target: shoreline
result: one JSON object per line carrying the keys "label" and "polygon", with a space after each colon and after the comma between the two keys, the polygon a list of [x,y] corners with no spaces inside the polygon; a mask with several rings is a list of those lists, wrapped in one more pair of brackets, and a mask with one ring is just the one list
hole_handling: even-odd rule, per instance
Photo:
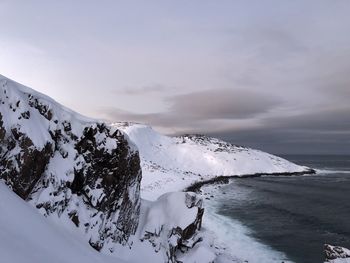
{"label": "shoreline", "polygon": [[198,193],[201,189],[202,186],[213,184],[227,184],[229,183],[231,179],[236,179],[253,178],[265,176],[265,175],[270,176],[300,176],[305,175],[316,174],[316,170],[311,168],[308,168],[310,169],[300,172],[288,172],[266,173],[259,173],[249,174],[239,175],[221,176],[217,176],[211,179],[203,181],[199,181],[194,183],[188,187],[187,187],[182,191],[185,192],[193,192]]}
{"label": "shoreline", "polygon": [[[204,207],[204,209],[212,209],[206,217],[208,229],[214,234],[214,238],[216,245],[219,249],[221,257],[225,258],[223,262],[230,262],[233,260],[239,262],[248,262],[244,260],[249,259],[249,262],[270,262],[278,263],[280,262],[295,263],[286,257],[288,256],[283,252],[274,249],[262,242],[260,242],[249,236],[249,229],[244,226],[240,221],[232,222],[231,220],[227,220],[216,212],[215,205],[214,206]],[[208,187],[218,185],[229,184],[234,179],[256,178],[264,176],[299,176],[318,173],[315,169],[309,168],[307,170],[299,172],[262,173],[247,174],[243,175],[218,176],[208,180],[194,183],[182,191],[187,192],[194,192],[200,194],[204,194],[205,190],[201,187]],[[227,247],[227,242],[232,245],[233,240],[227,240],[221,236],[228,234],[226,233],[222,235],[221,230],[215,227],[217,220],[219,220],[229,225],[229,228],[237,229],[239,242],[235,244],[236,249]],[[244,245],[249,245],[258,252],[260,256],[255,259],[250,258],[249,253],[244,252]]]}

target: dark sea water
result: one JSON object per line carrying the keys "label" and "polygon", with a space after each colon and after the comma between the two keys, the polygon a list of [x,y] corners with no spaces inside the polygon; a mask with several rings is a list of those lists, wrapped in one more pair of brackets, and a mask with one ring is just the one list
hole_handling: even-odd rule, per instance
{"label": "dark sea water", "polygon": [[282,157],[299,164],[322,170],[326,170],[310,176],[276,177],[269,177],[238,179],[232,183],[221,188],[225,195],[219,209],[218,213],[239,221],[251,230],[251,236],[275,250],[282,252],[291,260],[298,263],[316,263],[323,262],[323,244],[327,243],[350,248],[350,156],[291,155]]}

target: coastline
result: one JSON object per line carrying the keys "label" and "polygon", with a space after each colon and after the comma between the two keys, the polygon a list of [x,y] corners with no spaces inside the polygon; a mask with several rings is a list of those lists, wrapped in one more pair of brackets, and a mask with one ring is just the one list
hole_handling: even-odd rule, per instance
{"label": "coastline", "polygon": [[285,253],[281,252],[254,238],[252,234],[252,230],[241,221],[233,219],[221,214],[219,211],[221,205],[226,195],[221,193],[223,185],[215,184],[203,186],[200,193],[203,197],[204,206],[205,210],[203,218],[203,229],[206,240],[210,240],[214,244],[216,249],[218,262],[227,263],[231,262],[238,263],[279,263],[283,262],[288,263],[297,263],[290,260]]}
{"label": "coastline", "polygon": [[228,184],[230,181],[230,179],[235,179],[254,178],[264,176],[300,176],[305,175],[316,174],[316,170],[312,169],[313,168],[308,168],[307,170],[300,172],[289,172],[267,173],[258,173],[241,175],[219,176],[214,177],[214,178],[203,181],[199,181],[195,182],[191,185],[182,190],[185,192],[199,192],[202,186],[213,184]]}
{"label": "coastline", "polygon": [[[277,251],[265,244],[257,240],[250,236],[250,230],[240,222],[229,219],[217,213],[218,201],[216,198],[221,185],[228,184],[234,179],[258,178],[264,176],[298,176],[316,174],[316,170],[309,168],[307,170],[300,172],[259,173],[241,175],[223,176],[218,176],[208,180],[194,183],[182,190],[185,192],[194,192],[201,195],[204,201],[204,220],[203,224],[206,232],[206,238],[212,241],[216,248],[218,255],[222,262],[239,262],[262,263],[281,262],[292,263],[283,252]],[[217,227],[219,225],[224,227]]]}
{"label": "coastline", "polygon": [[[204,186],[208,186],[209,192],[214,191],[222,185],[227,184],[233,179],[257,178],[264,176],[299,176],[316,173],[317,171],[306,166],[296,164],[282,158],[255,149],[239,147],[214,138],[204,137],[186,137],[182,139],[162,135],[155,131],[150,126],[139,124],[128,124],[115,123],[114,126],[122,130],[138,148],[140,156],[142,169],[141,196],[142,200],[155,201],[164,194],[171,192],[196,192],[202,197],[204,204],[203,228],[197,233],[202,241],[200,249],[204,248],[212,254],[216,254],[217,262],[224,263],[232,262],[241,263],[246,262],[253,263],[292,262],[287,257],[249,236],[250,230],[238,221],[234,222],[216,213],[216,209],[214,197],[216,194],[204,193]],[[191,255],[183,255],[182,260],[186,258]],[[195,253],[198,249],[194,248],[191,254]]]}

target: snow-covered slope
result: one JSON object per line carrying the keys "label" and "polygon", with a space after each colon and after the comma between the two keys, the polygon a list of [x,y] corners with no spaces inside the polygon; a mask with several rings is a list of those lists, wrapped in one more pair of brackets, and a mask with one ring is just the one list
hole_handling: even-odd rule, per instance
{"label": "snow-covered slope", "polygon": [[155,199],[161,194],[171,191],[180,191],[196,182],[206,181],[214,178],[218,176],[238,176],[264,173],[268,174],[289,173],[297,173],[310,172],[307,167],[299,166],[284,159],[261,151],[234,145],[218,139],[204,136],[192,135],[177,137],[170,137],[159,134],[150,127],[145,125],[132,123],[115,123],[114,126],[124,131],[137,146],[140,154],[143,177],[141,184],[141,194],[143,198],[150,199]]}
{"label": "snow-covered slope", "polygon": [[[175,193],[165,195],[154,202],[143,201],[142,208],[140,194],[141,170],[138,151],[126,134],[121,132],[114,126],[84,117],[68,109],[46,96],[0,75],[0,183],[4,182],[15,193],[34,207],[48,219],[41,218],[16,198],[1,184],[0,191],[0,202],[8,202],[0,207],[0,253],[0,261],[11,262],[110,262],[102,253],[116,256],[115,262],[122,258],[128,262],[139,263],[147,261],[156,263],[177,262],[178,254],[184,255],[181,251],[199,247],[203,250],[203,246],[195,246],[203,214],[202,201],[193,194]],[[55,238],[51,237],[62,228],[67,229]],[[90,251],[89,245],[101,253],[97,254]],[[47,220],[54,221],[57,226],[49,224]],[[24,223],[28,216],[28,224]],[[79,237],[77,242],[73,236]]]}
{"label": "snow-covered slope", "polygon": [[[0,75],[0,179],[19,196],[33,206],[48,219],[41,218],[12,195],[8,195],[8,190],[1,185],[0,198],[15,207],[0,206],[0,237],[2,242],[19,238],[24,241],[3,245],[0,249],[10,262],[23,261],[28,250],[23,249],[16,254],[14,244],[23,247],[28,242],[33,242],[28,248],[34,253],[26,262],[39,262],[51,255],[61,262],[71,262],[58,254],[65,253],[80,262],[86,262],[84,252],[94,262],[110,262],[108,258],[90,251],[89,244],[98,251],[115,256],[119,259],[135,263],[147,261],[157,263],[181,261],[187,263],[221,261],[225,256],[217,246],[215,238],[210,238],[208,229],[200,231],[203,213],[203,200],[194,193],[178,192],[195,183],[214,179],[218,176],[238,176],[260,173],[299,173],[308,172],[308,168],[299,166],[267,153],[226,143],[217,139],[200,136],[169,137],[161,135],[145,125],[119,123],[112,125],[84,117],[64,107],[50,98]],[[16,216],[28,219],[30,226],[16,220]],[[31,224],[34,232],[41,233],[35,237],[43,242],[32,240]],[[55,232],[63,230],[57,239],[51,237]],[[12,221],[22,226],[17,229],[8,222]],[[42,248],[43,256],[34,254]],[[140,191],[146,200],[141,200]],[[71,249],[77,249],[77,256]],[[6,224],[12,227],[6,230]],[[143,175],[141,184],[141,167]]]}
{"label": "snow-covered slope", "polygon": [[80,230],[86,241],[97,250],[101,250],[106,243],[127,244],[129,237],[135,233],[138,225],[140,206],[140,190],[141,172],[138,153],[135,147],[124,134],[100,121],[95,121],[82,116],[64,107],[50,98],[33,90],[4,77],[0,76],[0,177],[14,192],[37,208],[44,215],[50,217],[57,217],[65,224],[74,224]]}
{"label": "snow-covered slope", "polygon": [[112,263],[125,262],[123,260],[102,255],[93,249],[87,244],[81,240],[71,232],[69,233],[64,229],[60,227],[41,215],[32,207],[16,195],[0,181],[0,261],[6,263],[21,263],[25,262],[36,263],[75,263],[79,262],[90,263]]}

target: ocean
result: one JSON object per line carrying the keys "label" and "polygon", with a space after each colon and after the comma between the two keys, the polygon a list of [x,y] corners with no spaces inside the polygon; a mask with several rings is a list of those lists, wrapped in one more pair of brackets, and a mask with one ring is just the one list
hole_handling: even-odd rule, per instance
{"label": "ocean", "polygon": [[[299,263],[316,263],[323,262],[323,244],[328,243],[334,245],[338,245],[350,248],[350,156],[302,155],[289,155],[281,157],[299,164],[308,166],[317,170],[317,174],[304,176],[288,176],[274,177],[270,176],[255,178],[234,179],[230,184],[220,186],[216,192],[215,201],[209,201],[218,215],[226,220],[226,226],[235,225],[235,231],[225,231],[226,235],[231,235],[232,241],[236,237],[242,240],[242,233],[237,233],[237,223],[239,223],[245,235],[264,248],[259,250],[270,251],[275,258],[281,257],[276,262],[284,260]],[[247,241],[245,245],[250,245]]]}

